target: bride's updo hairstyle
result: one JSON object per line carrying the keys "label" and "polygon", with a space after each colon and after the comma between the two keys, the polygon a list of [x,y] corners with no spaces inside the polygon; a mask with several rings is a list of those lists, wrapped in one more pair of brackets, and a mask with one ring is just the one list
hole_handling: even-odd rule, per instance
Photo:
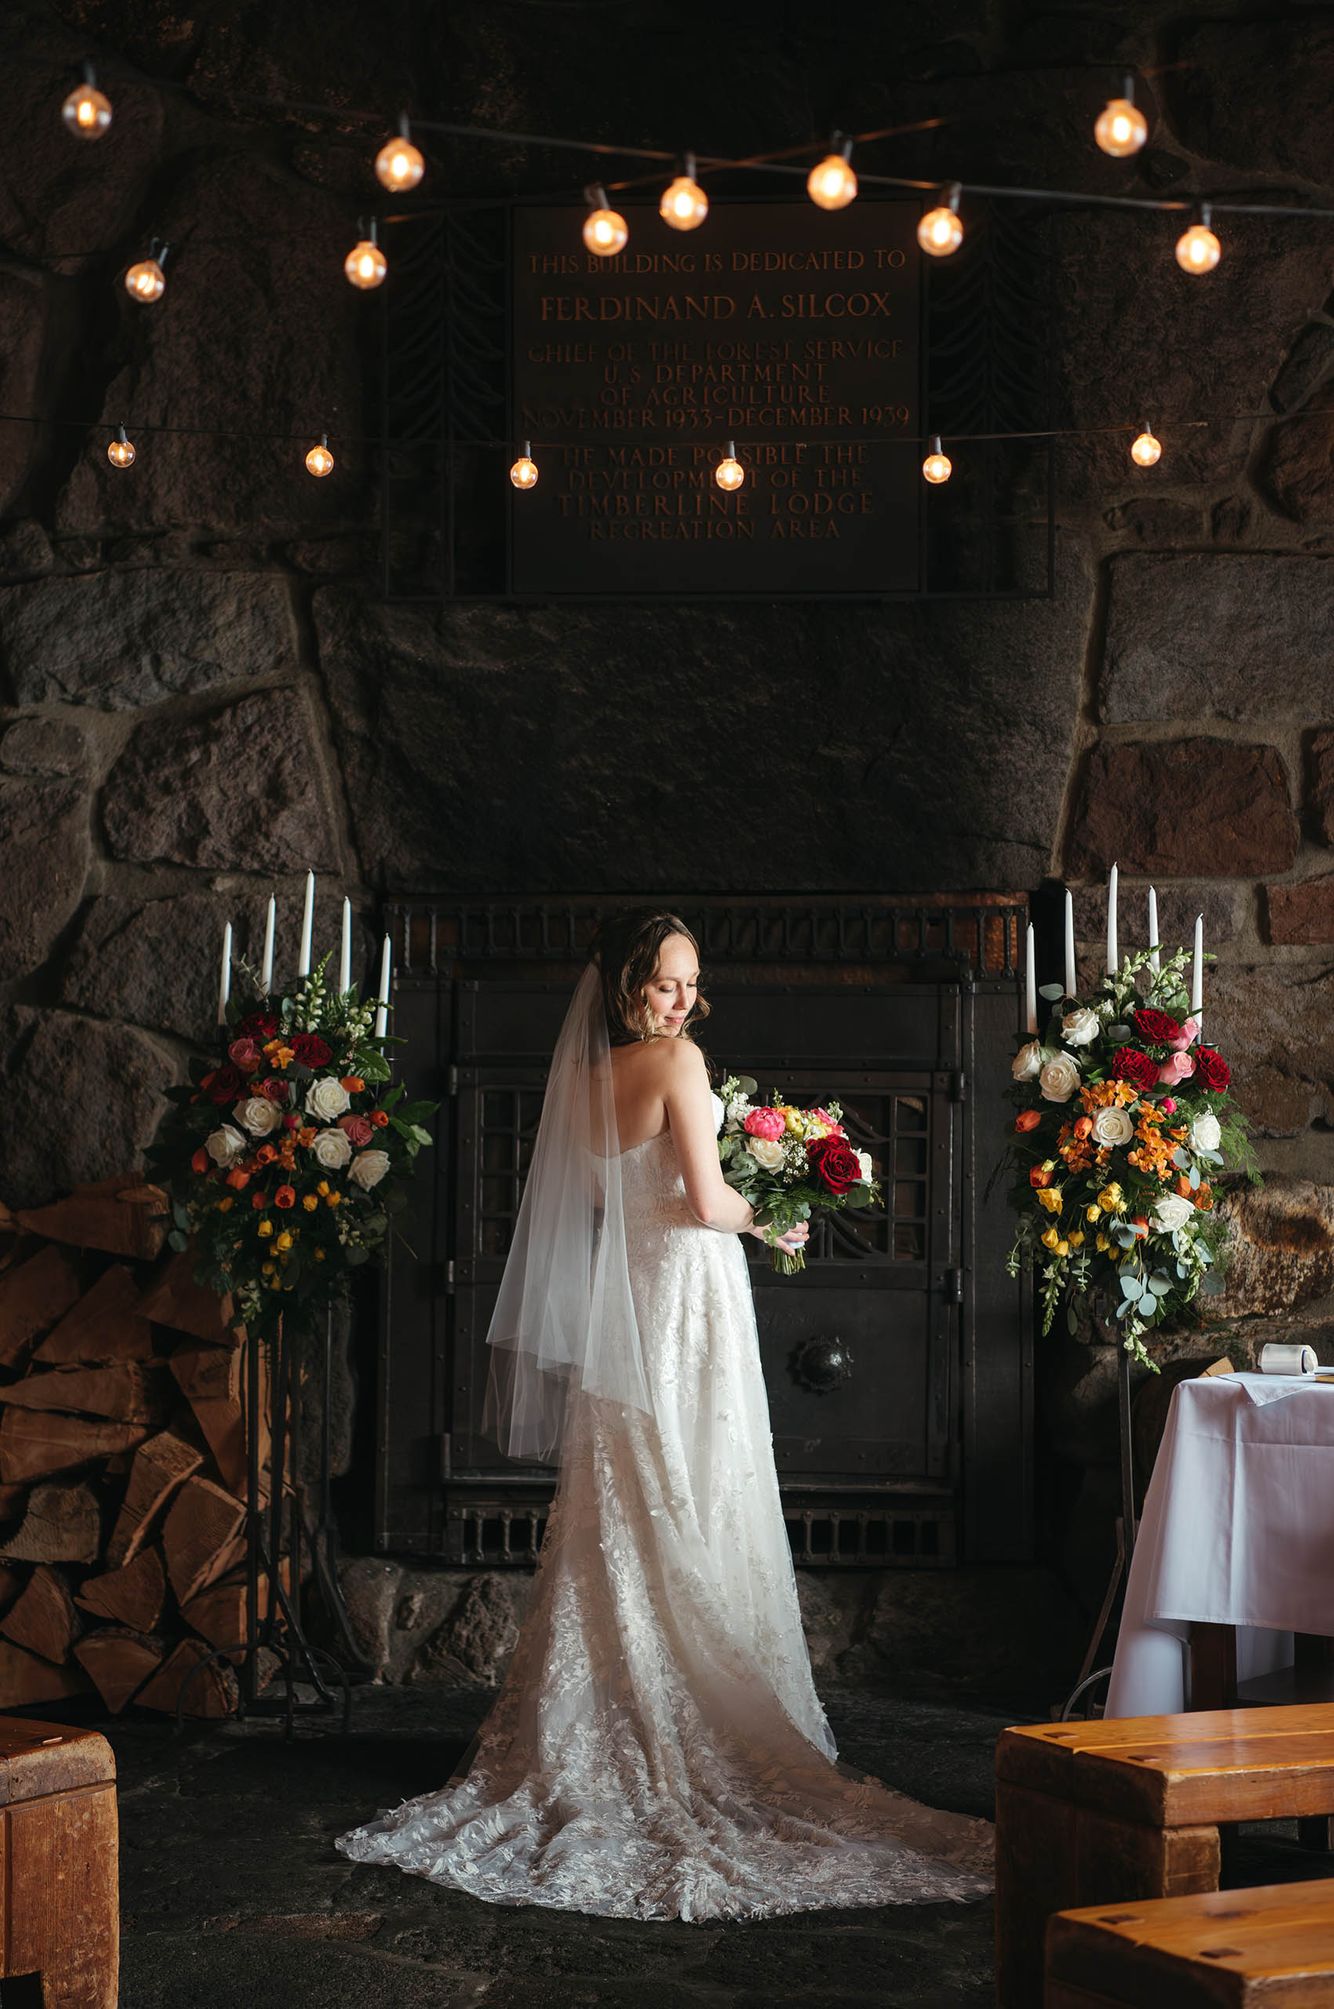
{"label": "bride's updo hairstyle", "polygon": [[[643,1001],[640,994],[653,975],[663,943],[672,936],[685,937],[699,957],[698,943],[689,927],[675,914],[650,908],[637,908],[606,916],[597,931],[589,952],[599,971],[609,1040],[614,1047],[656,1037],[652,1011]],[[692,1024],[709,1016],[710,1006],[698,993],[694,1007],[677,1037],[689,1039]]]}

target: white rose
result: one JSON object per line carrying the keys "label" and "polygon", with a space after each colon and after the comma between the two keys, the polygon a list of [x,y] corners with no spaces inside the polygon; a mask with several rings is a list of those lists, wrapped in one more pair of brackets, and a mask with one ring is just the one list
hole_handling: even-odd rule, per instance
{"label": "white rose", "polygon": [[320,1132],[314,1140],[311,1149],[318,1163],[326,1169],[340,1170],[347,1165],[352,1155],[352,1147],[345,1132],[337,1127]]}
{"label": "white rose", "polygon": [[1165,1194],[1154,1203],[1153,1214],[1156,1225],[1165,1231],[1172,1232],[1184,1227],[1195,1211],[1192,1201],[1176,1194]]}
{"label": "white rose", "polygon": [[744,1119],[751,1109],[751,1104],[748,1097],[740,1096],[729,1102],[726,1107],[726,1116],[729,1121],[738,1124],[744,1123]]}
{"label": "white rose", "polygon": [[1085,1046],[1093,1043],[1100,1036],[1101,1022],[1096,1011],[1082,1006],[1062,1017],[1062,1036],[1067,1043],[1073,1046]]}
{"label": "white rose", "polygon": [[1190,1129],[1190,1143],[1197,1151],[1214,1152],[1218,1150],[1221,1140],[1221,1127],[1217,1118],[1211,1111],[1205,1111],[1195,1117]]}
{"label": "white rose", "polygon": [[867,1183],[871,1182],[874,1173],[873,1162],[870,1154],[864,1151],[856,1151],[856,1155],[861,1171],[862,1180]]}
{"label": "white rose", "polygon": [[367,1149],[358,1153],[352,1164],[348,1175],[349,1181],[369,1190],[375,1186],[384,1178],[390,1167],[390,1156],[382,1149]]}
{"label": "white rose", "polygon": [[229,1124],[224,1124],[209,1135],[205,1141],[205,1150],[217,1165],[225,1168],[247,1149],[247,1141],[238,1130]]}
{"label": "white rose", "polygon": [[1039,1077],[1040,1091],[1044,1099],[1055,1102],[1067,1102],[1081,1083],[1078,1066],[1070,1056],[1061,1054],[1046,1063],[1041,1069]]}
{"label": "white rose", "polygon": [[1134,1135],[1134,1125],[1124,1108],[1117,1106],[1108,1106],[1100,1109],[1094,1117],[1092,1134],[1096,1143],[1101,1146],[1115,1146],[1127,1144]]}
{"label": "white rose", "polygon": [[785,1145],[783,1140],[770,1140],[751,1136],[746,1139],[746,1147],[749,1153],[763,1169],[769,1172],[776,1172],[781,1168],[785,1153]]}
{"label": "white rose", "polygon": [[345,1112],[350,1106],[350,1095],[336,1077],[323,1077],[311,1084],[305,1099],[306,1110],[323,1121],[330,1122]]}
{"label": "white rose", "polygon": [[1026,1042],[1019,1050],[1012,1062],[1012,1075],[1015,1081],[1020,1082],[1031,1080],[1037,1077],[1042,1067],[1042,1049],[1039,1042],[1034,1039]]}
{"label": "white rose", "polygon": [[235,1110],[238,1121],[252,1137],[267,1137],[281,1124],[282,1112],[274,1102],[265,1097],[251,1097],[237,1104]]}

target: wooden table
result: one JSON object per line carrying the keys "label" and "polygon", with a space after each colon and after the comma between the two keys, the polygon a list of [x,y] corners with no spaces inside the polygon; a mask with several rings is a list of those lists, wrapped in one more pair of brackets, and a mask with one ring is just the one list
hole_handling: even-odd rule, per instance
{"label": "wooden table", "polygon": [[1261,2009],[1280,2002],[1284,2009],[1334,2009],[1334,1879],[1159,1900],[1153,1903],[1059,1913],[1050,1923],[1047,1940],[1045,2009],[1234,2009]]}

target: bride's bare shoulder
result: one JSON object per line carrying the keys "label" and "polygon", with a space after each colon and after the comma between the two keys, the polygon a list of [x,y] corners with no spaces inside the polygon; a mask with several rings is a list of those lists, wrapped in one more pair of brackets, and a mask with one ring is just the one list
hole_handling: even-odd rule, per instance
{"label": "bride's bare shoulder", "polygon": [[661,1037],[612,1049],[613,1072],[624,1075],[632,1073],[657,1081],[676,1079],[707,1078],[707,1067],[702,1054],[690,1041],[675,1037]]}

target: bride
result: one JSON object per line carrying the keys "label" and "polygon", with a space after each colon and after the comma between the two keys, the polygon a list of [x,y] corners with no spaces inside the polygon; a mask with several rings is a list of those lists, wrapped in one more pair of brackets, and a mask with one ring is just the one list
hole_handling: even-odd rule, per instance
{"label": "bride", "polygon": [[754,1917],[809,1909],[967,1898],[990,1890],[988,1825],[930,1811],[842,1765],[812,1680],[778,1487],[743,1234],[758,1234],[749,1205],[723,1180],[715,1139],[722,1112],[690,1030],[705,1016],[694,937],[673,914],[637,911],[604,924],[557,1041],[527,1184],[490,1331],[487,1425],[510,1456],[560,1463],[530,1608],[498,1699],[452,1781],[339,1838],[338,1849],[357,1862],[394,1865],[493,1903],[540,1905],[649,1920]]}

